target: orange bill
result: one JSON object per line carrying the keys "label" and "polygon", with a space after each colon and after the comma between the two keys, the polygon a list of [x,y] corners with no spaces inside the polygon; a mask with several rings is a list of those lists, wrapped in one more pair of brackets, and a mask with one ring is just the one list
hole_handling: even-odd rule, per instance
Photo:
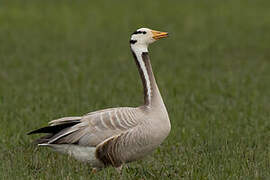
{"label": "orange bill", "polygon": [[153,38],[156,40],[163,38],[168,37],[168,33],[167,32],[163,32],[152,30],[151,31],[153,35]]}

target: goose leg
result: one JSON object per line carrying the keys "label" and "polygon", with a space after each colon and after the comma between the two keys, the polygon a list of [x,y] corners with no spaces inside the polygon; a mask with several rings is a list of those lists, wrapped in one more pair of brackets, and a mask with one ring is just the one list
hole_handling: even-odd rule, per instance
{"label": "goose leg", "polygon": [[120,166],[116,168],[116,169],[119,174],[122,174],[122,171],[123,165]]}
{"label": "goose leg", "polygon": [[96,168],[92,168],[91,174],[92,173],[93,174],[97,173],[98,169]]}

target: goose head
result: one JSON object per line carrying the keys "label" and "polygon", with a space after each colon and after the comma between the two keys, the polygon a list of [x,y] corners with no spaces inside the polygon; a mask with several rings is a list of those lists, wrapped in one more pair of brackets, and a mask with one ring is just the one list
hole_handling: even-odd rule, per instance
{"label": "goose head", "polygon": [[166,32],[164,32],[153,30],[146,28],[141,28],[137,30],[131,35],[130,43],[131,49],[135,52],[141,51],[144,52],[148,52],[148,48],[149,44],[150,44],[162,38],[168,37],[168,33]]}

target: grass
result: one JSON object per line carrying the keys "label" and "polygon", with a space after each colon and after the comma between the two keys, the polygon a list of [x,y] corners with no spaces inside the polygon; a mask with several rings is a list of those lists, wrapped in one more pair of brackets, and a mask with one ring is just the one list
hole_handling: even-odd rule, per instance
{"label": "grass", "polygon": [[136,67],[129,50],[128,41],[131,33],[138,28],[144,26],[170,32],[170,38],[153,44],[150,49],[153,68],[171,119],[172,130],[169,136],[160,147],[144,160],[129,164],[122,174],[122,179],[262,179],[267,179],[270,175],[270,148],[269,144],[270,130],[270,54],[269,50],[270,34],[270,20],[269,1],[265,0],[253,1],[249,0],[207,1],[169,1],[163,2],[138,0],[129,2],[117,1],[81,1],[61,0],[56,1],[14,0],[1,3],[0,10],[0,160],[0,179],[116,179],[120,177],[112,167],[91,175],[91,168],[66,156],[54,153],[47,149],[37,148],[30,143],[35,137],[25,136],[28,131],[46,125],[48,121],[64,116],[79,115],[98,109],[120,106],[136,106],[142,103],[142,89]]}

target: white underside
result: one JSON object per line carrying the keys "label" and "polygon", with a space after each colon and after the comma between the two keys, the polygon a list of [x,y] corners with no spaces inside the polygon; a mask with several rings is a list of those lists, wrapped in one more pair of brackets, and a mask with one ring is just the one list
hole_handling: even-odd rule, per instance
{"label": "white underside", "polygon": [[88,147],[75,145],[69,144],[39,144],[39,146],[44,146],[49,147],[58,152],[65,154],[67,154],[77,160],[88,163],[91,166],[97,168],[101,168],[104,166],[102,162],[96,158],[95,154],[96,150],[96,148],[94,147]]}

